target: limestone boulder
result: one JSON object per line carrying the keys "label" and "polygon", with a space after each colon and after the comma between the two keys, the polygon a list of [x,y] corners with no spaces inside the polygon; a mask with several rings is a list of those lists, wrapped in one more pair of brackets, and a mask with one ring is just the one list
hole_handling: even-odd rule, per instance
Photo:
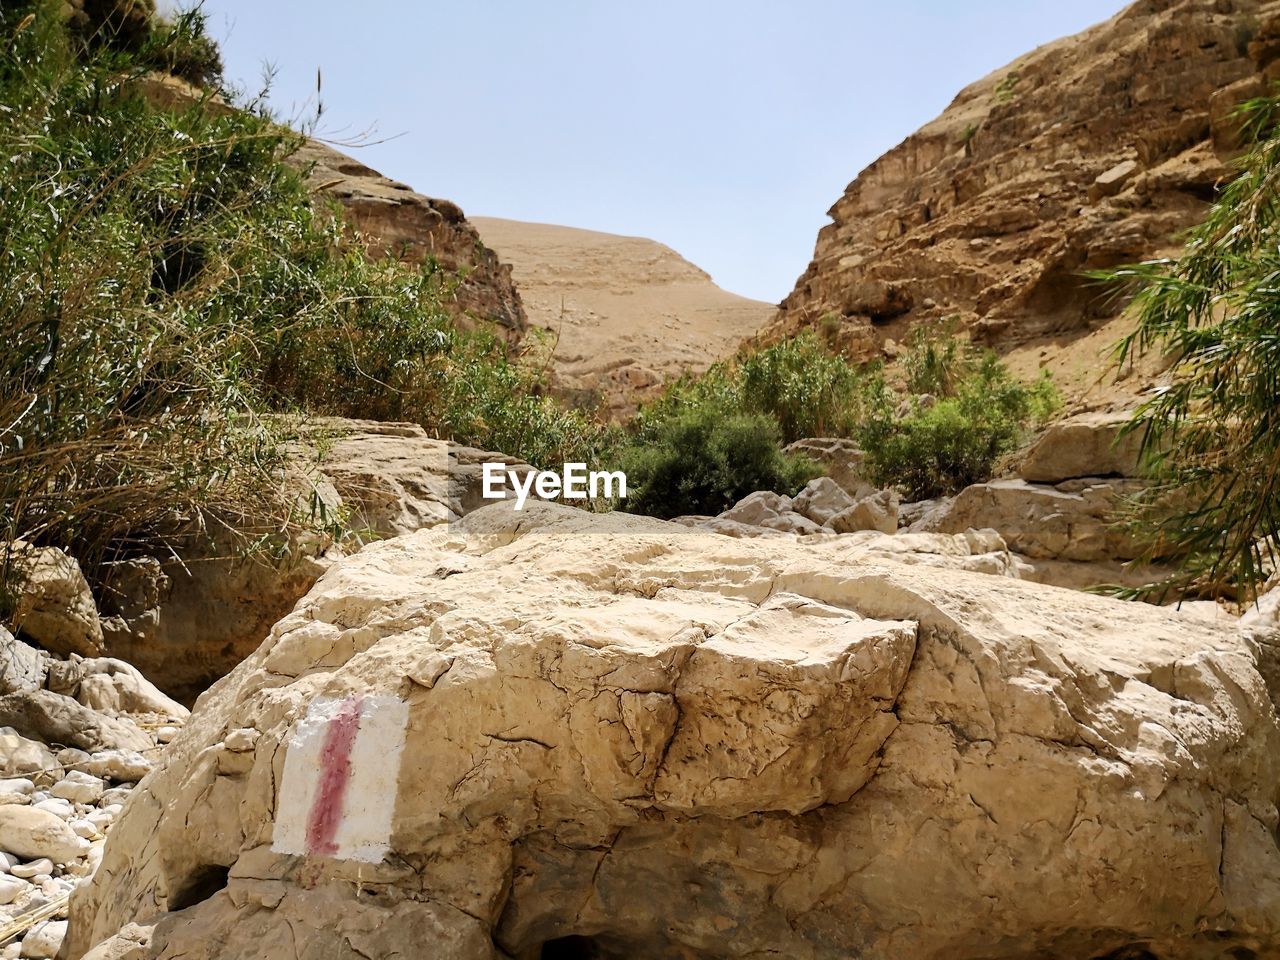
{"label": "limestone boulder", "polygon": [[787,453],[806,457],[822,465],[828,477],[852,497],[859,499],[875,492],[875,488],[865,478],[863,470],[865,455],[853,440],[846,438],[805,438],[789,444],[785,449]]}
{"label": "limestone boulder", "polygon": [[45,659],[38,650],[18,640],[4,627],[0,625],[0,695],[37,689],[43,684],[46,673]]}
{"label": "limestone boulder", "polygon": [[38,548],[22,542],[0,545],[0,554],[6,554],[17,577],[16,600],[10,619],[20,632],[50,652],[60,655],[72,654],[95,655],[103,651],[103,632],[94,600],[78,563],[60,550],[52,547]]}
{"label": "limestone boulder", "polygon": [[837,533],[849,533],[870,530],[892,535],[898,530],[899,518],[898,511],[899,499],[896,493],[890,490],[884,490],[860,499],[857,503],[833,516],[828,522],[828,526]]}
{"label": "limestone boulder", "polygon": [[89,845],[76,835],[63,820],[51,813],[29,806],[0,806],[0,849],[27,860],[46,858],[55,863],[65,863],[82,855]]}
{"label": "limestone boulder", "polygon": [[793,499],[793,510],[820,526],[828,525],[832,518],[855,505],[858,501],[829,477],[819,477],[812,481]]}
{"label": "limestone boulder", "polygon": [[971,528],[992,528],[999,531],[1011,549],[1034,560],[1106,561],[1130,559],[1138,555],[1139,544],[1115,524],[1115,513],[1123,498],[1140,489],[1140,481],[1085,480],[1054,486],[1033,485],[1017,478],[974,485],[963,490],[944,509],[931,512],[925,525],[934,532],[958,533]]}
{"label": "limestone boulder", "polygon": [[[800,960],[1077,957],[1225,960],[1280,952],[1280,726],[1250,646],[1234,627],[1161,608],[855,552],[860,539],[902,540],[868,532],[815,543],[731,539],[643,518],[589,515],[551,505],[492,506],[445,526],[374,544],[335,565],[243,664],[213,688],[115,823],[96,877],[73,894],[65,956],[202,959],[286,956],[309,960],[430,955],[443,959],[780,957]],[[1000,538],[979,530],[966,550],[996,547]]]}
{"label": "limestone boulder", "polygon": [[62,769],[55,754],[42,741],[30,739],[11,727],[0,727],[0,777],[11,778],[21,778],[47,771],[60,773]]}
{"label": "limestone boulder", "polygon": [[1063,481],[1084,478],[1119,477],[1136,478],[1141,476],[1140,458],[1142,437],[1141,431],[1123,432],[1132,415],[1122,413],[1086,413],[1054,423],[1041,434],[1028,450],[1015,470],[1016,474],[1029,482],[1055,484]]}

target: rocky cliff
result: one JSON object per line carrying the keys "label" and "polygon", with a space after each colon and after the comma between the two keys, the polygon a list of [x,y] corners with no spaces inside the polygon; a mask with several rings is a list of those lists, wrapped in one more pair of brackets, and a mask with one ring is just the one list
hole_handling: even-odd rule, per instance
{"label": "rocky cliff", "polygon": [[591,407],[599,404],[613,417],[630,414],[640,400],[655,393],[661,384],[686,372],[699,373],[712,362],[732,354],[741,340],[761,328],[772,313],[772,305],[731,294],[716,286],[708,275],[670,248],[654,241],[559,226],[477,217],[472,220],[484,241],[511,265],[531,325],[548,331],[553,347],[550,362],[555,386],[570,399]]}
{"label": "rocky cliff", "polygon": [[[1106,328],[1120,306],[1082,276],[1081,271],[1157,256],[1175,248],[1179,233],[1201,219],[1218,183],[1229,174],[1239,124],[1228,116],[1241,100],[1260,94],[1280,72],[1280,4],[1255,0],[1142,0],[1101,25],[1032,52],[962,90],[944,113],[864,170],[829,211],[832,221],[819,234],[813,260],[768,328],[772,337],[816,324],[854,356],[879,356],[887,339],[900,339],[914,323],[953,317],[980,341],[1025,354],[1029,366],[1046,365],[1078,384],[1098,376],[1097,355],[1120,331]],[[1086,340],[1087,356],[1062,349]]]}
{"label": "rocky cliff", "polygon": [[308,171],[310,184],[318,196],[337,200],[347,221],[364,236],[371,253],[420,262],[434,259],[450,276],[448,303],[466,326],[481,320],[491,325],[493,331],[507,341],[519,341],[528,326],[520,295],[514,284],[510,265],[503,262],[485,243],[457,205],[447,200],[427,197],[321,142],[310,140],[292,159]]}

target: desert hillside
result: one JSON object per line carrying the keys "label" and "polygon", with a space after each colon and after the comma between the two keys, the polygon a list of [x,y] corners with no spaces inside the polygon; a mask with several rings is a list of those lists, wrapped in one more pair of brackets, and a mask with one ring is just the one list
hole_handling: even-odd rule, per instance
{"label": "desert hillside", "polygon": [[553,374],[558,387],[570,398],[593,405],[598,398],[612,416],[624,415],[664,382],[687,372],[700,372],[712,362],[732,354],[740,341],[756,332],[770,317],[773,306],[721,290],[706,273],[660,242],[561,226],[482,217],[470,218],[485,243],[510,265],[531,326],[549,331],[554,343]]}
{"label": "desert hillside", "polygon": [[1162,0],[1133,5],[1103,24],[1033,51],[962,90],[945,112],[861,172],[829,212],[833,221],[820,232],[812,262],[769,326],[774,337],[817,325],[855,358],[878,357],[888,340],[900,341],[913,324],[950,319],[1008,355],[1021,373],[1047,365],[1076,400],[1096,393],[1100,353],[1125,331],[1115,303],[1081,272],[1159,256],[1176,249],[1178,235],[1201,219],[1217,185],[1230,175],[1237,123],[1228,116],[1242,100],[1262,94],[1277,74],[1279,4],[1246,0]]}

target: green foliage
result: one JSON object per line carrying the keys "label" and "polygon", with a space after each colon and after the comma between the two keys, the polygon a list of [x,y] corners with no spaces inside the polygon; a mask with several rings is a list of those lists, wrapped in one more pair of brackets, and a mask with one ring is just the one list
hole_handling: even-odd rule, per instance
{"label": "green foliage", "polygon": [[[372,259],[347,242],[333,214],[315,210],[301,174],[285,162],[300,138],[253,111],[161,108],[141,97],[135,79],[153,67],[146,41],[138,54],[107,45],[86,53],[70,33],[55,2],[0,14],[0,360],[0,538],[69,546],[84,563],[136,549],[152,549],[181,520],[227,527],[252,541],[304,521],[328,527],[328,518],[298,517],[298,505],[279,494],[280,440],[277,411],[414,420],[443,436],[549,464],[600,443],[601,430],[546,398],[539,377],[488,336],[457,331],[440,303],[454,280],[437,270]],[[180,19],[174,27],[197,47],[203,42],[202,19]]]}
{"label": "green foliage", "polygon": [[[1138,327],[1118,347],[1117,360],[1121,366],[1144,352],[1157,351],[1173,362],[1168,383],[1138,409],[1129,429],[1142,433],[1144,453],[1156,481],[1152,492],[1137,504],[1134,520],[1150,533],[1149,556],[1171,558],[1181,563],[1181,575],[1160,587],[1160,592],[1194,586],[1201,593],[1248,595],[1274,565],[1280,520],[1280,286],[1280,138],[1274,129],[1241,159],[1239,176],[1225,187],[1203,223],[1193,230],[1179,258],[1155,261],[1097,275],[1132,288]],[[1253,102],[1247,110],[1271,118],[1277,105]]]}
{"label": "green foliage", "polygon": [[1060,405],[1059,395],[1046,375],[1029,387],[1012,377],[993,353],[964,353],[954,340],[942,345],[934,341],[920,344],[904,361],[909,378],[930,389],[917,391],[935,399],[930,403],[912,402],[905,416],[898,417],[892,408],[896,397],[881,380],[869,387],[868,416],[856,434],[866,454],[865,465],[874,484],[900,487],[909,500],[922,500],[954,493],[967,486],[989,480],[1000,460],[1023,443],[1029,426],[1045,421]]}
{"label": "green foliage", "polygon": [[994,95],[997,102],[1004,103],[1012,100],[1015,95],[1016,89],[1021,80],[1021,76],[1019,70],[1013,70],[1004,76],[997,84],[994,91]]}
{"label": "green foliage", "polygon": [[742,357],[737,365],[737,381],[743,407],[746,411],[770,415],[778,424],[785,443],[807,437],[846,434],[852,427],[853,400],[859,383],[859,372],[842,357],[833,353],[810,330],[799,335]]}
{"label": "green foliage", "polygon": [[667,518],[691,514],[718,514],[751,492],[770,489],[791,495],[820,472],[809,460],[783,455],[777,423],[767,415],[735,412],[710,404],[678,413],[653,430],[650,441],[630,447],[623,460],[631,493],[624,505],[629,512]]}

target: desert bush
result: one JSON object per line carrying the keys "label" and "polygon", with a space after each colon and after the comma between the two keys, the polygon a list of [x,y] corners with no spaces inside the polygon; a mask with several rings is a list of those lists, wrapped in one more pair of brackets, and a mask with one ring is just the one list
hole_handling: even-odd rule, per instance
{"label": "desert bush", "polygon": [[812,331],[807,332],[741,357],[737,365],[738,388],[744,410],[770,415],[778,423],[784,443],[814,436],[846,435],[853,426],[854,400],[860,380],[858,369],[841,356],[830,351]]}
{"label": "desert bush", "polygon": [[791,495],[820,472],[809,460],[783,455],[777,422],[767,415],[744,413],[708,404],[681,413],[661,423],[648,442],[631,446],[622,459],[631,492],[624,505],[626,511],[665,518],[694,514],[717,515],[751,492],[768,489]]}
{"label": "desert bush", "polygon": [[896,408],[902,401],[878,376],[867,387],[865,407],[866,415],[855,435],[866,455],[865,465],[871,480],[879,486],[900,488],[909,500],[921,500],[954,493],[967,486],[989,480],[1001,459],[1022,444],[1030,427],[1046,420],[1060,405],[1059,395],[1046,375],[1030,386],[1015,379],[993,353],[971,354],[954,339],[942,342],[924,336],[903,360],[908,380],[931,398],[931,402],[910,399],[903,417]]}
{"label": "desert bush", "polygon": [[102,557],[155,547],[156,541],[213,522],[251,538],[312,521],[275,491],[281,463],[277,411],[413,420],[457,441],[495,447],[543,466],[595,441],[597,427],[546,399],[540,379],[485,335],[459,333],[440,303],[453,279],[437,270],[372,259],[344,239],[336,218],[314,208],[301,174],[283,161],[300,145],[298,136],[256,113],[162,108],[137,95],[134,79],[152,65],[116,48],[86,52],[78,46],[55,2],[0,14],[0,351],[0,537],[68,547],[88,567]]}

